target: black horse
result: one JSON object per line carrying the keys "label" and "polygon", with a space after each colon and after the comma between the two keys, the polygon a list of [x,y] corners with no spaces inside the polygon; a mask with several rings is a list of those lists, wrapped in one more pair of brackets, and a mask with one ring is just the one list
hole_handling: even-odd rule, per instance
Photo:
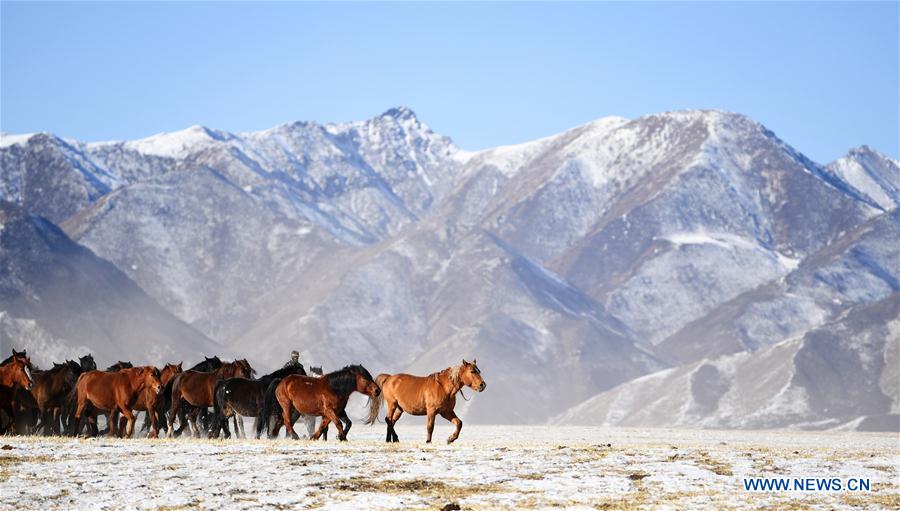
{"label": "black horse", "polygon": [[214,412],[212,428],[209,432],[209,438],[217,438],[222,430],[226,439],[231,435],[228,425],[228,417],[235,417],[236,423],[236,435],[246,438],[243,431],[242,416],[251,416],[257,418],[254,427],[257,431],[256,438],[260,437],[261,430],[259,426],[260,414],[263,404],[265,393],[272,382],[293,374],[306,375],[306,371],[300,363],[294,365],[290,365],[254,380],[243,378],[231,378],[217,382],[214,392]]}

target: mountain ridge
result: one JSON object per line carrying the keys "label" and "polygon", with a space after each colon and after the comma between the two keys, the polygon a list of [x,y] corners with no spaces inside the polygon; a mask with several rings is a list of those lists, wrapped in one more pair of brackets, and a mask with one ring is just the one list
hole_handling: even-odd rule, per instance
{"label": "mountain ridge", "polygon": [[[369,120],[329,124],[295,121],[259,131],[231,133],[200,126],[129,142],[67,143],[115,180],[119,187],[95,197],[80,176],[92,165],[60,156],[56,171],[72,185],[33,203],[37,211],[57,203],[68,206],[51,210],[72,238],[118,266],[169,311],[265,366],[278,367],[285,351],[298,346],[304,360],[338,366],[354,360],[385,371],[431,372],[462,356],[474,356],[501,380],[492,387],[502,404],[465,403],[467,415],[477,422],[542,422],[644,375],[696,363],[706,357],[753,356],[788,338],[805,335],[850,311],[897,295],[899,253],[891,247],[898,220],[894,196],[900,165],[869,148],[854,149],[839,163],[818,165],[746,115],[716,110],[667,111],[630,120],[608,116],[533,142],[471,152],[434,133],[407,108],[394,108]],[[17,137],[18,142],[0,141],[4,170],[1,193],[28,206],[31,195],[15,194],[15,179],[46,181],[39,168],[43,146],[29,149],[30,137]],[[786,410],[770,424],[789,425],[794,416]]]}

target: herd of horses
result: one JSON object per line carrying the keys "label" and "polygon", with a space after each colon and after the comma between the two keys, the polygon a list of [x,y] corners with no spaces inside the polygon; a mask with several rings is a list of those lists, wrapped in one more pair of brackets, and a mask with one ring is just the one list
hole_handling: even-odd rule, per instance
{"label": "herd of horses", "polygon": [[[55,364],[47,371],[34,368],[25,350],[14,351],[0,365],[0,432],[7,434],[83,435],[96,436],[101,434],[131,438],[134,433],[136,413],[145,412],[144,428],[152,439],[158,437],[162,429],[169,438],[181,435],[189,425],[191,434],[198,439],[204,431],[208,438],[230,437],[229,419],[234,423],[236,436],[245,437],[242,417],[255,417],[255,437],[277,438],[283,425],[289,438],[300,439],[293,426],[300,417],[305,418],[309,438],[327,440],[329,425],[334,424],[340,441],[345,441],[353,424],[346,412],[347,402],[354,391],[369,397],[366,424],[374,424],[385,405],[386,442],[399,442],[395,426],[403,413],[427,416],[427,442],[431,442],[435,419],[438,414],[455,425],[455,430],[446,442],[451,443],[459,437],[463,422],[455,414],[456,395],[466,386],[481,393],[486,385],[475,360],[450,367],[427,376],[379,374],[375,379],[362,365],[350,365],[325,375],[320,369],[309,375],[301,364],[295,363],[260,377],[246,359],[225,362],[216,357],[209,358],[184,371],[181,363],[136,367],[128,362],[118,362],[101,372],[91,355]],[[97,418],[103,414],[106,418],[106,430],[99,431]],[[315,427],[317,416],[322,421]]]}

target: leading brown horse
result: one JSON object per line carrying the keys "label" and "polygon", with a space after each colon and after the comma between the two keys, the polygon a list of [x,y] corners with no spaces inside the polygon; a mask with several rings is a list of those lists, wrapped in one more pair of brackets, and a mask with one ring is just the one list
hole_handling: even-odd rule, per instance
{"label": "leading brown horse", "polygon": [[30,361],[24,351],[20,354],[13,351],[13,356],[4,365],[0,366],[0,409],[6,412],[10,420],[3,432],[7,433],[15,430],[16,418],[16,410],[18,406],[16,402],[16,389],[21,388],[27,390],[31,389],[34,383],[31,372],[32,366]]}
{"label": "leading brown horse", "polygon": [[151,366],[122,369],[116,372],[90,371],[80,375],[75,387],[77,402],[74,420],[78,432],[81,428],[81,419],[88,405],[107,413],[110,418],[109,427],[111,434],[116,435],[115,412],[120,412],[128,421],[125,436],[132,437],[134,427],[134,415],[132,411],[138,402],[146,398],[145,390],[149,390],[153,396],[157,396],[163,387],[159,379],[159,370]]}
{"label": "leading brown horse", "polygon": [[168,427],[167,437],[174,438],[174,420],[183,402],[187,403],[192,409],[188,417],[195,438],[200,438],[200,431],[197,425],[197,417],[201,411],[214,405],[214,390],[217,381],[235,377],[249,378],[254,371],[244,358],[243,360],[223,364],[217,369],[210,372],[203,372],[191,370],[184,371],[173,378],[171,402],[167,417]]}
{"label": "leading brown horse", "polygon": [[[407,374],[379,374],[376,380],[382,390],[382,399],[386,402],[387,410],[385,418],[387,429],[386,442],[399,442],[394,426],[404,412],[418,416],[427,415],[427,443],[431,443],[435,417],[438,413],[456,426],[456,430],[447,440],[448,444],[456,440],[462,428],[462,422],[455,414],[456,395],[465,385],[481,393],[486,387],[475,359],[470,363],[464,360],[461,365],[450,367],[425,377],[415,376]],[[379,407],[380,403],[373,402],[372,406]]]}
{"label": "leading brown horse", "polygon": [[[292,411],[296,410],[301,414],[319,416],[323,418],[318,429],[311,438],[316,441],[332,421],[338,430],[339,440],[346,441],[352,423],[344,410],[350,395],[355,391],[369,396],[372,402],[376,401],[381,392],[370,373],[361,365],[352,365],[320,377],[293,375],[274,381],[267,391],[257,428],[257,434],[268,424],[268,420],[278,409],[288,434],[295,440],[300,438],[293,429]],[[378,409],[370,407],[370,414],[366,420],[366,424],[373,424],[377,417]],[[275,436],[281,427],[275,427]]]}

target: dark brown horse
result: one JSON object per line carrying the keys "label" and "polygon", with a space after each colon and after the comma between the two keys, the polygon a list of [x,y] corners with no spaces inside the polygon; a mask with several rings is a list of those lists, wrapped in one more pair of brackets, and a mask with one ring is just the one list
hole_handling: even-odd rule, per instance
{"label": "dark brown horse", "polygon": [[4,429],[6,433],[14,431],[16,422],[18,405],[16,401],[16,389],[30,390],[34,383],[31,372],[32,366],[30,361],[24,351],[20,354],[13,351],[13,355],[10,360],[0,367],[0,410],[5,411],[10,420]]}
{"label": "dark brown horse", "polygon": [[209,438],[218,438],[220,431],[224,431],[225,438],[229,438],[228,418],[233,416],[241,428],[236,427],[236,434],[240,437],[246,438],[242,425],[242,416],[256,417],[256,428],[259,432],[260,413],[264,404],[265,392],[273,381],[295,374],[302,375],[307,374],[301,363],[290,365],[254,380],[238,377],[219,381],[215,386],[214,414],[212,426],[209,433]]}
{"label": "dark brown horse", "polygon": [[[45,434],[60,434],[60,417],[66,398],[74,387],[78,377],[83,372],[82,367],[79,363],[69,360],[62,364],[54,364],[54,367],[46,371],[37,371],[33,373],[34,384],[31,390],[31,394],[34,404],[40,415]],[[34,433],[38,430],[41,424],[35,426]]]}
{"label": "dark brown horse", "polygon": [[127,429],[124,435],[130,438],[133,434],[134,422],[133,410],[138,402],[146,399],[145,390],[149,390],[155,397],[163,389],[159,377],[159,371],[154,366],[121,369],[117,372],[90,371],[81,375],[77,381],[75,389],[77,400],[74,422],[77,426],[77,431],[81,429],[80,421],[88,405],[108,413],[110,432],[115,436],[117,423],[113,412],[120,412],[127,420]]}
{"label": "dark brown horse", "polygon": [[246,359],[229,363],[225,363],[213,372],[185,371],[177,375],[173,380],[171,402],[167,416],[168,426],[168,438],[174,437],[174,418],[184,402],[192,408],[188,416],[193,433],[196,438],[200,438],[200,430],[197,424],[197,417],[201,411],[213,406],[215,385],[217,381],[235,377],[249,378],[253,371]]}
{"label": "dark brown horse", "polygon": [[[257,422],[257,435],[268,422],[268,418],[278,411],[286,429],[291,438],[300,439],[293,428],[292,412],[296,410],[302,414],[320,416],[324,419],[311,439],[318,439],[328,424],[333,422],[338,430],[340,440],[345,441],[352,424],[345,411],[346,405],[350,395],[355,391],[367,395],[374,403],[381,391],[369,372],[360,365],[352,365],[320,377],[293,375],[272,383],[267,391],[262,413],[266,420]],[[375,422],[378,411],[376,407],[366,420],[367,425]],[[276,437],[280,427],[276,427],[273,432]]]}
{"label": "dark brown horse", "polygon": [[[383,392],[382,399],[386,402],[387,408],[385,419],[387,426],[386,442],[399,442],[394,426],[404,412],[418,416],[427,415],[427,442],[431,443],[435,417],[438,413],[456,426],[456,430],[447,440],[448,444],[456,440],[462,428],[462,422],[455,414],[456,395],[465,385],[479,392],[487,388],[474,359],[471,363],[463,360],[461,365],[450,367],[425,377],[414,376],[407,374],[379,374],[376,380]],[[373,402],[376,414],[380,403]]]}

